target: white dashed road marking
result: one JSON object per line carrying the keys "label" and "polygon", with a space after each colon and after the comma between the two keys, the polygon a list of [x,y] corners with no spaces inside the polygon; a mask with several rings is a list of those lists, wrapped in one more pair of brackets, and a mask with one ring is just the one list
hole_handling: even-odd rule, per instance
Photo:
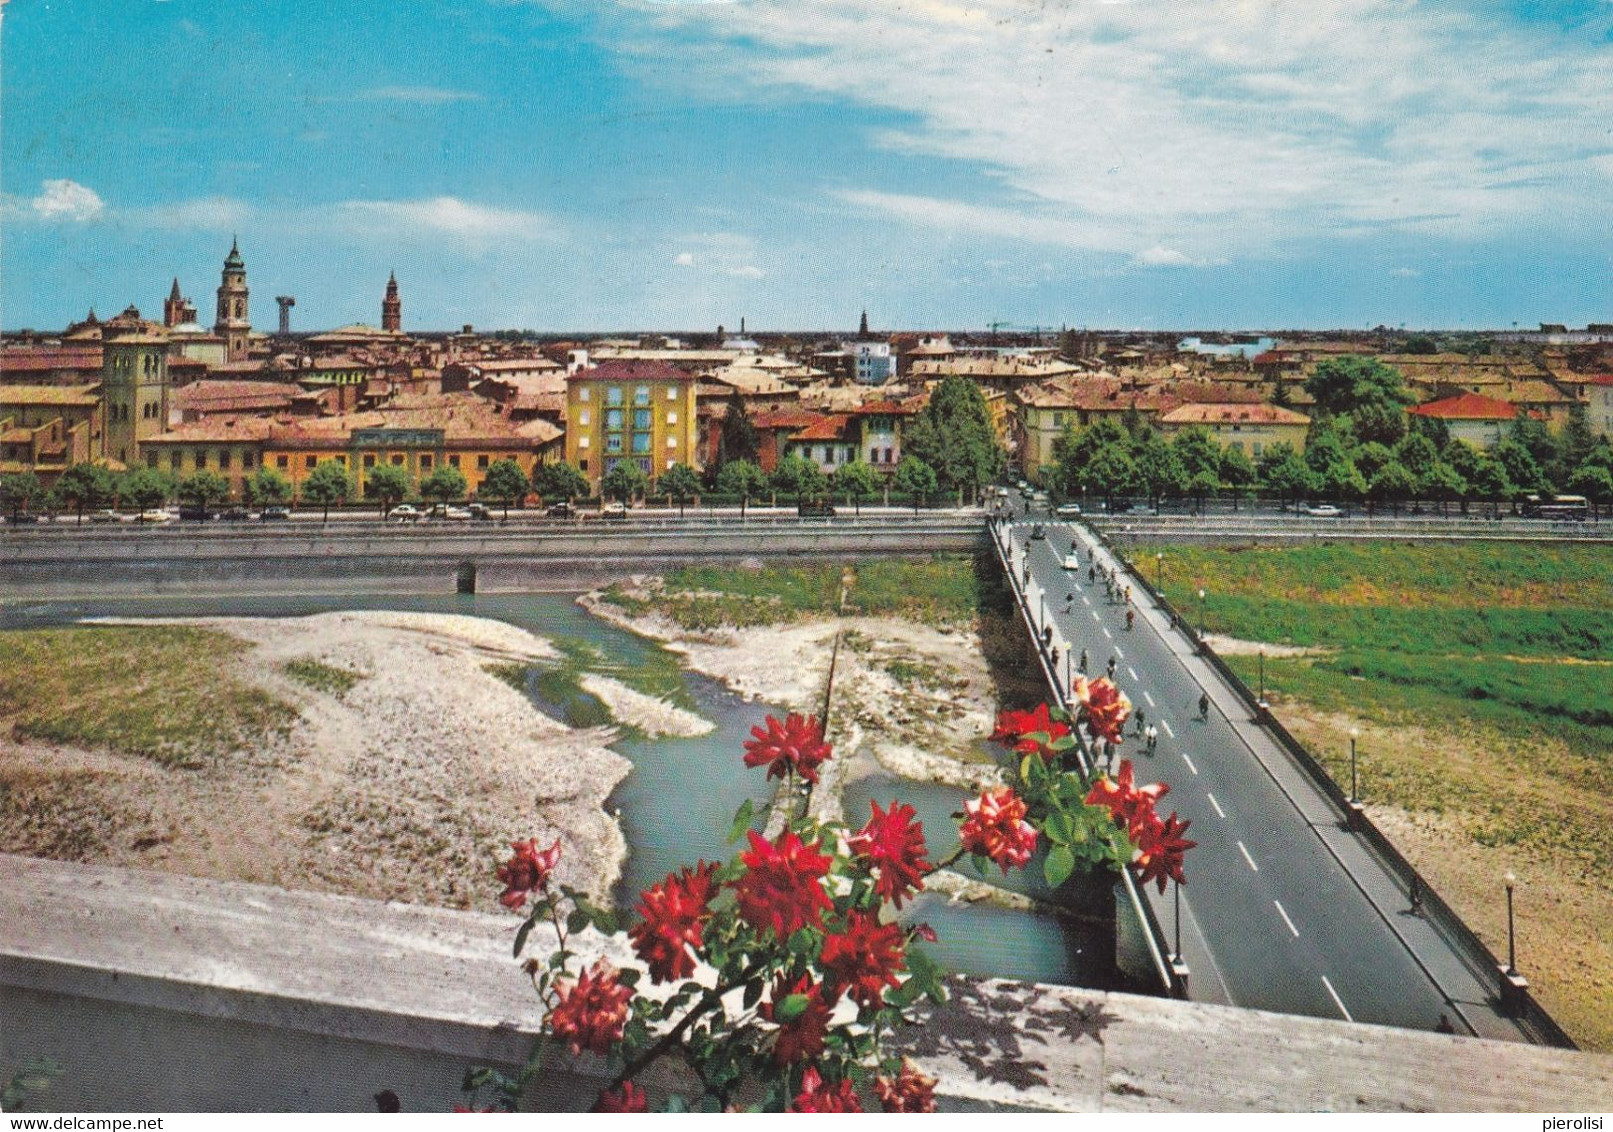
{"label": "white dashed road marking", "polygon": [[1168,721],[1162,719],[1161,724],[1171,738],[1174,738],[1174,732]]}
{"label": "white dashed road marking", "polygon": [[1101,619],[1097,611],[1093,610],[1091,613],[1093,620],[1101,623]]}
{"label": "white dashed road marking", "polygon": [[1145,690],[1142,694],[1150,707],[1155,707],[1157,706],[1151,695]]}
{"label": "white dashed road marking", "polygon": [[1125,659],[1125,655],[1122,649],[1117,645],[1114,650],[1116,654],[1119,659],[1123,660]]}
{"label": "white dashed road marking", "polygon": [[1190,757],[1185,752],[1181,754],[1184,761],[1192,773],[1197,776],[1199,772]]}
{"label": "white dashed road marking", "polygon": [[1343,1016],[1348,1021],[1353,1022],[1353,1017],[1343,1003],[1340,997],[1325,974],[1322,978],[1325,987]]}
{"label": "white dashed road marking", "polygon": [[1207,792],[1207,798],[1218,816],[1224,819],[1225,815],[1217,801],[1212,794]]}
{"label": "white dashed road marking", "polygon": [[1112,634],[1110,632],[1107,627],[1103,627],[1102,630],[1106,638],[1110,640],[1113,640]]}
{"label": "white dashed road marking", "polygon": [[1282,906],[1279,901],[1274,900],[1274,904],[1282,918],[1294,937],[1298,938],[1299,934],[1297,929]]}
{"label": "white dashed road marking", "polygon": [[1128,665],[1127,670],[1133,681],[1137,681],[1141,678],[1134,667]]}
{"label": "white dashed road marking", "polygon": [[1237,843],[1238,847],[1252,870],[1258,873],[1259,869],[1243,842],[1240,839]]}

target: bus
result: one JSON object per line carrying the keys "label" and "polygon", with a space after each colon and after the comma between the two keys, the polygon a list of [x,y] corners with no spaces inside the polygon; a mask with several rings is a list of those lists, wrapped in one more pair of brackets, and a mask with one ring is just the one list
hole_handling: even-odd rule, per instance
{"label": "bus", "polygon": [[1589,505],[1586,497],[1577,495],[1560,495],[1544,497],[1532,494],[1526,497],[1521,511],[1525,517],[1582,522],[1589,517]]}

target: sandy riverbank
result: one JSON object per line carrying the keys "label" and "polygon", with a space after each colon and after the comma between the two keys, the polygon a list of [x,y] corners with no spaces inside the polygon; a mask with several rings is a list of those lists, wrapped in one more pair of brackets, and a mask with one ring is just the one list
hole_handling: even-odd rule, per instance
{"label": "sandy riverbank", "polygon": [[[0,779],[11,796],[0,817],[0,840],[8,850],[405,901],[480,908],[496,907],[493,869],[514,837],[562,838],[566,848],[559,872],[563,881],[604,897],[617,876],[627,845],[603,802],[631,765],[607,747],[609,731],[575,731],[550,718],[487,670],[490,665],[542,661],[557,655],[547,641],[503,622],[458,616],[392,612],[342,612],[287,619],[213,618],[182,621],[229,634],[252,644],[230,673],[296,708],[297,718],[288,732],[200,768],[171,767],[133,756],[0,736]],[[287,674],[286,663],[308,660],[358,677],[346,691],[320,690]],[[634,701],[621,718],[650,720],[652,705]],[[604,688],[601,699],[625,703],[615,688]],[[704,721],[678,719],[685,729]]]}

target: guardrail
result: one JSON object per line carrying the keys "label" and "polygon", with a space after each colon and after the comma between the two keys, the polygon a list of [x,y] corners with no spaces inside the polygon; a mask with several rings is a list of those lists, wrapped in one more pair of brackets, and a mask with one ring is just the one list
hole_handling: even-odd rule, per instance
{"label": "guardrail", "polygon": [[[1454,947],[1458,955],[1485,984],[1495,983],[1505,965],[1425,879],[1358,805],[1352,806],[1351,800],[1311,751],[1293,735],[1203,637],[1197,628],[1148,579],[1143,571],[1094,523],[1082,523],[1126,568],[1140,590],[1169,615],[1175,625],[1253,713],[1255,720],[1266,729],[1340,814],[1409,893],[1417,885],[1425,915]],[[1525,989],[1518,1004],[1518,1020],[1541,1043],[1572,1049],[1578,1046]]]}
{"label": "guardrail", "polygon": [[[1166,958],[1166,935],[1146,890],[1140,890],[1130,872],[1122,868],[1118,885],[1123,890],[1127,902],[1143,927],[1151,965],[1163,991],[1173,997],[1187,999],[1187,986],[1175,967]],[[993,523],[988,518],[988,529],[1001,566],[1015,595],[1015,602],[1035,647],[1040,665],[1060,707],[1074,715],[1066,687],[1048,653],[1044,642],[1031,616],[1026,590],[1012,568],[1007,553],[1007,526]],[[1073,733],[1077,742],[1077,751],[1083,772],[1090,776],[1096,765],[1085,739],[1078,731]]]}
{"label": "guardrail", "polygon": [[1494,540],[1613,541],[1613,524],[1555,522],[1548,520],[1508,518],[1498,523],[1485,520],[1358,518],[1311,519],[1279,514],[1244,517],[1200,517],[1146,514],[1087,517],[1083,520],[1094,530],[1102,528],[1129,540],[1155,535],[1201,540],[1250,539],[1320,540],[1381,539]]}

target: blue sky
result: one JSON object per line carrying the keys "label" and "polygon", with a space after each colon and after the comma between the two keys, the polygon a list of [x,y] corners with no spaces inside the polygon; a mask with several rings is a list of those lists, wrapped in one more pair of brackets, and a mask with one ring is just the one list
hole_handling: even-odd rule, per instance
{"label": "blue sky", "polygon": [[275,322],[274,295],[295,294],[300,329],[376,320],[387,271],[397,270],[408,328],[519,327],[550,331],[640,328],[851,328],[865,306],[875,327],[979,327],[989,323],[1123,327],[1486,327],[1613,319],[1613,1],[1498,2],[1174,0],[749,0],[709,3],[638,0],[349,0],[10,0],[0,32],[3,132],[0,169],[0,324],[58,328],[87,309],[157,311],[174,275],[209,321],[222,258],[238,232],[260,327]]}

